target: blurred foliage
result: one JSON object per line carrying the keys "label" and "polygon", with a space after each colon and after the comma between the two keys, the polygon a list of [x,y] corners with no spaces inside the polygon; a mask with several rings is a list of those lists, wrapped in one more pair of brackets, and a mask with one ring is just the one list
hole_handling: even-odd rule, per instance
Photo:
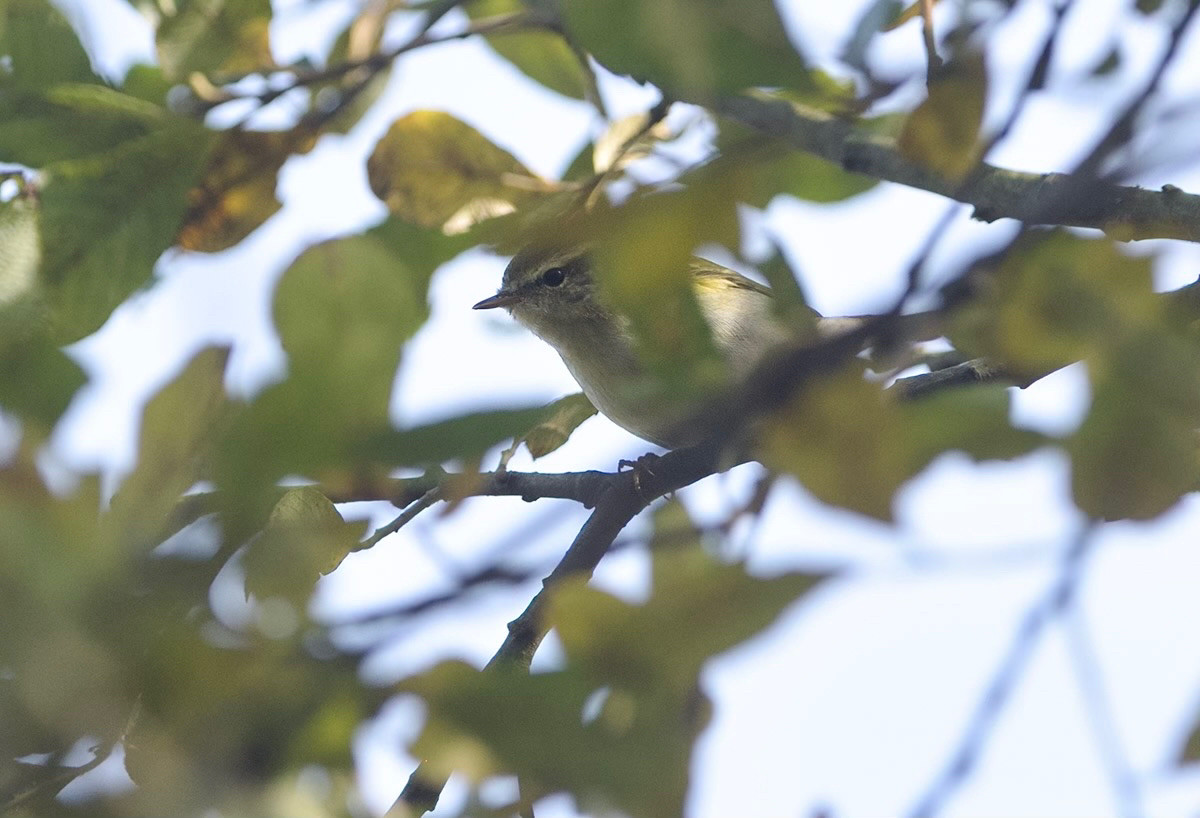
{"label": "blurred foliage", "polygon": [[462,233],[478,222],[511,212],[529,198],[529,191],[516,185],[517,178],[533,179],[533,175],[507,151],[495,145],[472,127],[441,111],[416,111],[397,120],[377,145],[368,163],[368,174],[372,190],[396,215],[425,227],[438,228],[447,233]]}
{"label": "blurred foliage", "polygon": [[1008,417],[1009,394],[1001,384],[950,390],[918,402],[900,404],[864,376],[858,367],[852,367],[830,378],[819,378],[798,392],[789,405],[768,419],[757,454],[765,465],[796,476],[821,500],[881,519],[892,520],[892,501],[899,488],[945,451],[961,450],[976,459],[1010,459],[1029,452],[1043,441],[1038,435],[1011,427]]}
{"label": "blurred foliage", "polygon": [[778,195],[785,193],[798,199],[820,203],[839,202],[872,189],[879,180],[850,172],[818,156],[796,151],[779,140],[769,138],[734,121],[720,120],[721,130],[717,142],[722,170],[745,186],[738,198],[756,207],[764,207]]}
{"label": "blurred foliage", "polygon": [[556,450],[564,444],[579,425],[596,414],[597,410],[582,392],[562,397],[547,407],[545,418],[523,434],[518,436],[517,441],[524,443],[535,460]]}
{"label": "blurred foliage", "polygon": [[[550,89],[570,98],[584,99],[588,92],[589,82],[586,64],[581,55],[577,55],[563,37],[551,31],[535,29],[513,33],[485,36],[486,43],[498,54],[530,78]],[[526,0],[474,0],[464,7],[471,19],[476,21],[524,12],[537,13],[539,3]]]}
{"label": "blurred foliage", "polygon": [[[153,279],[163,252],[219,252],[239,245],[280,208],[275,186],[286,161],[353,127],[375,101],[392,66],[378,57],[387,25],[419,4],[366,3],[316,60],[279,66],[271,49],[272,7],[267,0],[133,0],[155,24],[157,66],[135,66],[120,80],[99,75],[67,19],[47,0],[0,0],[0,427],[0,809],[19,815],[363,815],[350,756],[354,732],[396,693],[420,696],[429,718],[410,750],[443,771],[519,775],[526,800],[565,791],[585,810],[679,815],[687,796],[692,749],[711,707],[697,679],[707,660],[760,633],[819,580],[803,573],[761,579],[705,553],[723,530],[698,527],[677,499],[658,505],[652,522],[653,588],[645,603],[629,603],[577,582],[553,590],[548,616],[565,646],[561,668],[532,676],[445,663],[381,689],[359,677],[360,654],[308,613],[315,586],[365,541],[362,521],[345,518],[326,493],[387,484],[396,471],[459,465],[470,480],[500,443],[525,444],[535,459],[559,448],[595,410],[581,394],[545,406],[485,407],[416,426],[397,423],[390,404],[407,345],[429,318],[428,287],[438,267],[471,247],[580,242],[592,248],[600,297],[627,316],[649,374],[638,390],[687,402],[725,385],[726,372],[695,299],[692,255],[702,246],[742,247],[741,212],[789,196],[820,204],[843,202],[878,182],[723,119],[706,160],[684,167],[668,154],[683,129],[670,118],[637,114],[599,128],[559,179],[540,178],[474,126],[439,110],[408,111],[379,140],[364,170],[390,215],[374,227],[307,247],[280,276],[271,314],[288,363],[281,378],[245,400],[225,391],[228,348],[201,348],[143,407],[135,462],[110,493],[96,474],[61,474],[45,446],[86,380],[66,345],[92,334]],[[1056,441],[1013,426],[1005,388],[977,385],[902,404],[857,357],[815,375],[756,427],[759,458],[828,503],[888,521],[898,489],[946,451],[999,460],[1058,445],[1070,455],[1075,504],[1093,518],[1155,518],[1196,486],[1200,393],[1196,314],[1172,310],[1150,287],[1151,259],[1130,257],[1109,240],[1029,230],[958,285],[950,339],[961,352],[986,357],[1024,383],[1081,359],[1094,391],[1080,429]],[[872,138],[897,135],[900,152],[953,182],[969,178],[978,160],[987,77],[977,37],[945,37],[948,61],[914,110],[867,116],[886,82],[819,72],[791,42],[771,0],[477,0],[446,20],[468,24],[510,15],[524,22],[487,34],[496,55],[557,94],[594,103],[592,64],[697,100],[740,91],[813,108]],[[798,274],[777,254],[760,267],[779,295],[780,314],[812,323]],[[113,753],[137,786],[113,791],[85,777],[70,802],[55,798],[63,786]],[[917,7],[881,3],[855,36],[858,53]],[[283,96],[296,103],[291,120],[262,131],[255,114]],[[207,115],[229,102],[242,106],[242,119]],[[649,183],[640,170],[657,161],[671,170]],[[1182,760],[1197,759],[1194,729]]]}
{"label": "blurred foliage", "polygon": [[757,86],[775,86],[804,89],[812,86],[806,62],[789,41],[772,0],[743,0],[734,4],[720,0],[644,0],[562,0],[563,14],[569,36],[611,71],[654,84],[671,94],[705,96]]}
{"label": "blurred foliage", "polygon": [[306,486],[287,490],[274,507],[260,536],[250,543],[244,557],[246,593],[266,599],[276,596],[297,607],[303,606],[314,591],[318,578],[332,572],[359,543],[366,532],[362,524],[347,524],[332,502],[316,487]]}
{"label": "blurred foliage", "polygon": [[967,52],[941,67],[931,82],[928,96],[907,119],[897,142],[902,153],[952,181],[961,181],[975,168],[979,160],[979,137],[987,94],[987,77],[982,53]]}
{"label": "blurred foliage", "polygon": [[203,252],[217,252],[236,245],[277,211],[281,206],[275,195],[277,176],[284,162],[292,155],[308,152],[315,143],[315,137],[309,129],[299,128],[283,132],[225,131],[217,138],[201,179],[188,193],[188,209],[176,239],[181,248]]}
{"label": "blurred foliage", "polygon": [[1027,381],[1079,359],[1086,363],[1093,393],[1091,409],[1080,428],[1064,443],[1072,459],[1074,499],[1082,510],[1100,519],[1151,518],[1161,514],[1196,486],[1200,473],[1200,351],[1197,347],[1195,316],[1175,315],[1152,287],[1152,258],[1127,256],[1109,239],[1086,239],[1064,232],[1031,233],[1019,239],[984,285],[985,292],[962,314],[961,329],[952,336],[961,348],[986,355]]}
{"label": "blurred foliage", "polygon": [[165,76],[172,81],[186,80],[194,71],[204,74],[234,74],[258,71],[273,66],[267,31],[272,15],[270,0],[177,0],[171,3],[152,3],[146,0],[138,4],[144,13],[159,16],[156,39],[159,62]]}
{"label": "blurred foliage", "polygon": [[[765,580],[749,576],[741,566],[722,564],[693,548],[667,548],[655,552],[653,590],[645,604],[632,605],[578,581],[566,584],[554,593],[550,620],[562,638],[567,661],[563,670],[535,674],[481,673],[461,662],[447,662],[397,685],[399,690],[418,694],[430,708],[425,728],[412,749],[417,753],[478,780],[500,773],[519,773],[525,797],[533,799],[555,792],[568,791],[584,813],[618,812],[631,815],[680,815],[686,793],[692,741],[708,722],[710,705],[697,678],[705,662],[769,626],[785,608],[812,589],[818,576],[791,573]],[[538,725],[533,741],[527,725]]]}

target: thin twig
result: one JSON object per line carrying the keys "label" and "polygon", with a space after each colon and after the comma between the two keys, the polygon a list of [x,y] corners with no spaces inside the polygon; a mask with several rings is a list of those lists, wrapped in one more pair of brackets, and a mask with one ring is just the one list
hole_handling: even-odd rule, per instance
{"label": "thin twig", "polygon": [[35,765],[23,765],[32,773],[37,773],[33,780],[20,785],[10,792],[0,794],[0,813],[6,813],[20,808],[39,796],[44,795],[54,796],[70,783],[104,763],[111,755],[116,746],[127,739],[134,729],[141,714],[141,694],[135,699],[120,735],[113,739],[101,742],[92,748],[93,757],[80,766],[65,766],[60,763],[65,753],[56,753],[46,765],[40,768]]}
{"label": "thin twig", "polygon": [[432,488],[403,510],[404,511],[389,523],[379,528],[369,537],[350,550],[355,551],[365,550],[373,547],[386,537],[397,532],[420,514],[443,498],[443,491],[441,486]]}
{"label": "thin twig", "polygon": [[1064,552],[1058,574],[1047,590],[1035,600],[1020,622],[1008,650],[994,672],[990,681],[951,756],[908,814],[914,818],[927,818],[937,814],[973,771],[983,747],[1016,688],[1040,640],[1050,624],[1072,604],[1084,573],[1085,559],[1094,540],[1095,523],[1088,523],[1083,528],[1073,544]]}
{"label": "thin twig", "polygon": [[258,92],[241,93],[226,91],[196,107],[200,113],[205,113],[221,105],[238,100],[255,100],[257,104],[256,112],[292,91],[335,81],[360,71],[367,75],[355,83],[356,87],[363,84],[404,54],[425,47],[449,43],[474,36],[545,27],[544,21],[532,12],[523,11],[498,15],[471,22],[460,31],[436,36],[429,34],[429,29],[442,15],[428,19],[419,32],[406,42],[388,50],[376,52],[360,59],[344,61],[321,69],[295,73],[285,85]]}
{"label": "thin twig", "polygon": [[[714,444],[673,451],[658,459],[653,473],[618,472],[609,475],[609,485],[597,500],[595,509],[555,568],[543,581],[543,587],[518,618],[509,623],[507,637],[488,665],[488,669],[528,668],[534,654],[548,630],[543,616],[549,592],[566,578],[589,577],[621,531],[637,514],[654,500],[711,474],[718,468],[721,446]],[[418,815],[433,809],[445,784],[445,777],[431,773],[423,762],[411,775],[397,802]]]}
{"label": "thin twig", "polygon": [[927,58],[927,81],[932,81],[936,73],[942,66],[943,62],[937,51],[936,38],[933,23],[933,0],[921,0],[920,12],[921,10],[923,40]]}
{"label": "thin twig", "polygon": [[1091,151],[1077,166],[1073,175],[1082,178],[1099,177],[1102,164],[1119,148],[1128,144],[1133,132],[1134,122],[1158,89],[1168,68],[1174,60],[1183,37],[1200,8],[1200,3],[1191,0],[1183,13],[1172,28],[1167,44],[1148,80],[1141,91],[1129,101],[1112,125]]}
{"label": "thin twig", "polygon": [[975,359],[952,366],[912,376],[897,379],[890,388],[896,390],[904,399],[915,399],[925,397],[935,392],[951,387],[990,382],[1007,378],[1005,373],[983,359]]}
{"label": "thin twig", "polygon": [[1105,689],[1104,674],[1088,632],[1084,611],[1075,605],[1061,623],[1070,655],[1072,667],[1080,690],[1096,744],[1100,751],[1121,818],[1142,818],[1145,814],[1144,804],[1136,775],[1125,753],[1122,739],[1114,717],[1113,707]]}

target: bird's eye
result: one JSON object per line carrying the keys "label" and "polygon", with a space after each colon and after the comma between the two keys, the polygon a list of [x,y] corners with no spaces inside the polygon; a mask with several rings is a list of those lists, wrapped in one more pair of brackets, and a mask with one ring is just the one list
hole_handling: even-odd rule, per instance
{"label": "bird's eye", "polygon": [[558,287],[565,281],[565,272],[563,268],[559,267],[555,267],[547,270],[541,275],[541,280],[544,285],[552,287]]}

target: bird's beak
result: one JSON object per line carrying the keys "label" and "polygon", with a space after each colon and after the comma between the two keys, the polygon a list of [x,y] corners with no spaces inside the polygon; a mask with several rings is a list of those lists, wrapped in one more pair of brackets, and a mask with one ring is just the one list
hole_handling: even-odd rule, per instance
{"label": "bird's beak", "polygon": [[493,296],[484,299],[473,305],[472,309],[478,310],[487,309],[491,309],[508,306],[518,300],[518,296],[514,292],[501,290]]}

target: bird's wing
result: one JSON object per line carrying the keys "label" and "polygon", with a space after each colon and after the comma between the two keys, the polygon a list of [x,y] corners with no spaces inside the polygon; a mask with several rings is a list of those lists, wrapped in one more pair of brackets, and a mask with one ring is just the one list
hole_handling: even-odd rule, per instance
{"label": "bird's wing", "polygon": [[698,287],[709,287],[713,288],[730,287],[750,290],[771,297],[772,293],[769,287],[746,277],[730,269],[704,259],[694,258],[690,264],[690,269],[694,276]]}

